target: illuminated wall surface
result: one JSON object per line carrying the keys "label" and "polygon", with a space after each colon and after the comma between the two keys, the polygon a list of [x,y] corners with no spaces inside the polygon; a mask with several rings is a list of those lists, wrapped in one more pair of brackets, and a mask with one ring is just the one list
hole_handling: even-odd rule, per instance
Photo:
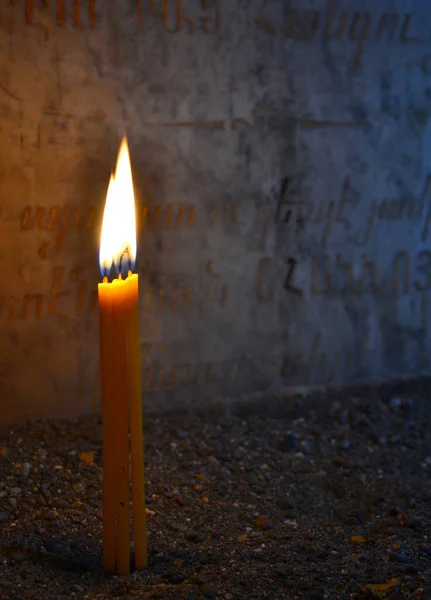
{"label": "illuminated wall surface", "polygon": [[140,275],[144,403],[147,409],[177,406],[186,402],[203,405],[209,397],[242,394],[291,385],[307,385],[430,373],[431,207],[431,10],[428,0],[371,1],[277,0],[125,0],[117,3],[104,0],[2,0],[0,12],[0,238],[1,250],[0,349],[1,421],[75,415],[99,408],[98,315],[97,311],[98,245],[106,191],[123,131],[128,133],[139,215],[138,270]]}

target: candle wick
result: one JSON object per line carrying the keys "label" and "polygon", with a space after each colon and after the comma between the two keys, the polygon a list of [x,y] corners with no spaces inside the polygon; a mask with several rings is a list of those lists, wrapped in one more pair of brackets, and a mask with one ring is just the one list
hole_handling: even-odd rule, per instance
{"label": "candle wick", "polygon": [[128,247],[126,247],[122,254],[120,258],[119,265],[119,271],[121,274],[122,270],[123,260],[126,256],[127,259],[127,264],[129,274],[131,271],[131,267],[130,252]]}
{"label": "candle wick", "polygon": [[103,283],[108,283],[108,277],[105,275],[103,278]]}
{"label": "candle wick", "polygon": [[132,272],[129,268],[128,275],[128,277],[132,276]]}

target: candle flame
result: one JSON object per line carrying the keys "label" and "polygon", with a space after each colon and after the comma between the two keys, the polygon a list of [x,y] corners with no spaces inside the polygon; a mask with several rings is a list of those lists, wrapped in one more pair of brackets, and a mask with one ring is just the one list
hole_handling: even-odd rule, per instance
{"label": "candle flame", "polygon": [[137,249],[135,204],[132,173],[128,146],[126,137],[124,137],[119,150],[115,174],[111,176],[106,199],[102,228],[99,257],[100,269],[103,276],[109,275],[113,263],[117,273],[126,272],[134,269]]}

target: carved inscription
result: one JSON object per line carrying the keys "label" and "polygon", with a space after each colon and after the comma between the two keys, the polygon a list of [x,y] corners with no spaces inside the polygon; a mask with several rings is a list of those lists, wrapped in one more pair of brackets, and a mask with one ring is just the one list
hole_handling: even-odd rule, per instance
{"label": "carved inscription", "polygon": [[405,64],[406,69],[419,69],[422,74],[427,76],[431,74],[431,54],[428,53],[419,58],[416,58],[412,60],[408,60]]}
{"label": "carved inscription", "polygon": [[[97,281],[89,279],[84,268],[80,267],[70,269],[60,266],[53,270],[51,291],[47,294],[35,292],[21,296],[14,295],[6,296],[0,296],[0,321],[24,320],[45,317],[57,317],[63,325],[71,318],[83,315],[93,315],[97,310]],[[140,280],[140,293],[141,309],[145,311],[159,312],[163,310],[181,310],[188,309],[193,306],[225,307],[228,301],[230,289],[214,266],[214,261],[208,261],[205,268],[206,284],[204,292],[198,296],[192,285],[179,285],[174,282],[161,286],[148,283],[145,274]]]}
{"label": "carved inscription", "polygon": [[176,364],[171,367],[165,365],[159,361],[155,360],[144,368],[143,377],[144,385],[147,390],[157,391],[173,389],[182,387],[185,388],[203,386],[221,382],[228,383],[232,383],[235,379],[237,372],[238,364],[238,360],[229,360],[218,363],[209,362],[189,363],[184,363]]}
{"label": "carved inscription", "polygon": [[179,308],[189,308],[192,291],[191,286],[171,287],[173,288],[163,287],[157,289],[149,288],[141,285],[142,290],[140,295],[143,299],[143,306],[144,310],[155,310],[160,311],[166,308],[174,309]]}
{"label": "carved inscription", "polygon": [[[238,374],[241,370],[247,372],[249,365],[244,363],[243,359],[231,359],[218,362],[187,362],[177,363],[169,366],[159,358],[155,358],[154,355],[165,354],[166,346],[163,342],[153,343],[144,342],[141,346],[141,351],[143,375],[143,386],[147,392],[155,392],[202,387],[214,384],[230,384],[234,383]],[[94,384],[90,407],[91,411],[96,408],[97,398],[100,386],[100,378],[98,373]]]}
{"label": "carved inscription", "polygon": [[350,41],[354,47],[354,65],[357,69],[362,65],[365,46],[368,42],[380,42],[417,43],[423,40],[415,32],[415,25],[412,13],[385,12],[373,13],[369,11],[349,10],[342,8],[338,0],[331,0],[328,11],[306,9],[286,8],[284,26],[280,26],[270,18],[270,1],[262,0],[256,20],[256,24],[273,37],[283,36],[299,41],[335,40]]}
{"label": "carved inscription", "polygon": [[[91,28],[95,25],[95,15],[96,13],[95,0],[59,0],[55,0],[51,3],[47,0],[9,0],[11,5],[20,4],[25,6],[25,19],[26,23],[39,26],[43,29],[47,41],[51,36],[51,23],[54,22],[61,27],[68,20],[78,27],[82,24],[81,14],[82,10],[81,3],[87,6],[87,13],[88,23]],[[55,5],[54,10],[50,9],[51,5]]]}
{"label": "carved inscription", "polygon": [[[53,237],[51,244],[45,239],[40,244],[38,252],[41,259],[46,260],[50,254],[58,255],[64,249],[68,235],[75,231],[100,229],[100,207],[66,206],[37,207],[26,206],[21,213],[20,228],[22,232],[38,231]],[[137,205],[137,228],[139,233],[145,230],[153,230],[168,229],[172,230],[200,228],[207,226],[212,227],[219,225],[227,227],[238,226],[238,206],[225,203],[212,204],[209,211],[205,213],[200,206],[201,213],[197,215],[197,207],[193,204],[180,204],[156,205],[152,207],[145,205]]]}
{"label": "carved inscription", "polygon": [[193,204],[175,204],[148,206],[138,207],[138,231],[145,228],[158,229],[198,228],[205,226],[213,226],[220,224],[227,226],[234,225],[238,225],[238,205],[230,205],[226,203],[215,203],[210,206],[209,217],[206,221],[201,209],[200,214],[197,215],[197,207]]}
{"label": "carved inscription", "polygon": [[219,0],[200,0],[200,6],[201,14],[196,21],[187,16],[184,6],[183,0],[136,0],[136,13],[138,24],[141,26],[147,16],[155,15],[161,17],[163,24],[165,30],[170,33],[177,33],[182,30],[186,31],[192,35],[197,29],[208,33],[218,32],[221,28],[222,20],[222,12]]}
{"label": "carved inscription", "polygon": [[54,145],[72,145],[82,146],[88,142],[106,139],[109,134],[109,126],[103,114],[91,113],[82,119],[67,113],[65,114],[51,107],[45,107],[43,111],[42,122],[38,125],[37,142],[39,146],[43,144]]}
{"label": "carved inscription", "polygon": [[[346,259],[341,253],[331,256],[326,254],[319,257],[312,257],[309,262],[310,274],[309,289],[305,292],[317,297],[329,298],[351,296],[360,297],[364,295],[387,295],[399,297],[408,295],[415,291],[426,292],[431,290],[431,250],[422,249],[413,259],[407,251],[399,251],[393,257],[391,263],[385,266],[380,265],[365,253],[353,262]],[[285,290],[298,296],[298,289],[285,286]],[[296,265],[292,270],[292,276],[297,263],[291,263]]]}
{"label": "carved inscription", "polygon": [[31,307],[33,307],[33,314],[36,318],[41,317],[44,298],[44,296],[40,294],[26,294],[20,300],[14,296],[10,296],[6,298],[2,297],[0,299],[0,318],[6,318],[7,320],[22,319],[26,319],[30,312]]}
{"label": "carved inscription", "polygon": [[221,278],[220,273],[214,271],[214,261],[208,261],[206,268],[206,272],[211,278],[213,283],[212,284],[210,294],[208,300],[208,306],[214,306],[219,303],[221,306],[225,306],[228,300],[229,294],[229,286],[225,284],[223,286],[221,283]]}
{"label": "carved inscription", "polygon": [[380,223],[402,223],[408,221],[417,221],[421,224],[419,229],[422,243],[427,242],[431,227],[431,174],[428,174],[422,186],[422,190],[418,197],[408,196],[397,199],[373,199],[367,201],[367,211],[365,221],[361,226],[357,224],[358,220],[355,213],[358,205],[364,201],[353,188],[350,176],[346,176],[342,184],[339,198],[320,200],[298,198],[298,191],[290,191],[293,186],[292,179],[286,178],[282,181],[279,192],[274,193],[274,202],[256,206],[256,218],[261,222],[273,215],[275,223],[283,227],[295,226],[301,228],[307,225],[319,226],[321,230],[320,242],[322,247],[326,247],[336,227],[352,233],[352,241],[358,246],[365,247]]}
{"label": "carved inscription", "polygon": [[[331,351],[326,351],[324,347],[324,335],[320,329],[315,333],[308,358],[303,359],[299,361],[301,365],[300,371],[301,379],[307,384],[311,384],[315,382],[319,382],[331,383],[339,377],[356,372],[360,371],[365,368],[371,334],[372,333],[367,327],[362,335],[359,347],[355,350],[349,350],[341,349],[337,352]],[[286,359],[282,362],[281,376],[285,378],[298,375],[297,370],[298,360],[293,361]]]}
{"label": "carved inscription", "polygon": [[[287,267],[281,287],[288,293],[298,297],[308,295],[324,298],[333,298],[350,296],[357,297],[368,295],[399,297],[408,295],[415,291],[420,292],[431,292],[431,250],[423,249],[413,259],[407,251],[399,251],[393,257],[391,263],[385,266],[380,265],[365,253],[353,261],[347,259],[341,252],[333,256],[325,254],[319,257],[311,257],[308,264],[309,276],[307,288],[303,289],[298,285],[297,276],[298,261],[292,257],[287,258]],[[276,297],[280,278],[278,274],[276,262],[273,258],[265,257],[260,260],[257,267],[256,284],[256,296],[259,302],[264,303],[272,302]]]}
{"label": "carved inscription", "polygon": [[289,258],[287,262],[287,270],[284,282],[284,289],[289,292],[297,296],[303,296],[303,291],[297,287],[294,283],[295,277],[295,272],[297,265],[297,261],[293,258]]}
{"label": "carved inscription", "polygon": [[[32,208],[31,206],[26,206],[22,213],[20,227],[21,231],[44,231],[54,236],[53,254],[59,254],[63,249],[67,233],[74,230],[92,230],[96,225],[97,218],[96,208],[91,206],[87,209],[80,207],[73,208],[69,206],[64,207],[54,206],[49,208],[41,207]],[[50,247],[47,241],[43,241],[39,247],[39,256],[43,259],[47,258]]]}
{"label": "carved inscription", "polygon": [[[269,257],[264,257],[259,260],[257,268],[256,281],[256,296],[259,302],[264,303],[272,302],[276,298],[278,276],[276,263],[274,259]],[[302,296],[304,292],[295,284],[297,261],[293,258],[288,258],[286,267],[283,285],[285,290],[296,296]]]}
{"label": "carved inscription", "polygon": [[280,192],[275,192],[275,204],[256,207],[256,217],[273,210],[274,220],[279,226],[288,227],[292,225],[302,228],[307,224],[320,225],[322,230],[321,243],[323,247],[327,245],[334,227],[341,226],[347,230],[351,230],[352,224],[348,216],[349,210],[357,206],[358,198],[351,195],[351,183],[350,176],[346,176],[343,182],[339,200],[333,199],[318,201],[298,198],[299,194],[295,190],[291,195],[292,180],[288,178],[283,179],[280,188]]}
{"label": "carved inscription", "polygon": [[[358,245],[365,246],[369,240],[374,227],[377,221],[390,223],[398,221],[399,222],[411,219],[423,220],[424,215],[426,215],[421,232],[421,241],[426,242],[428,237],[431,220],[431,204],[429,196],[431,189],[431,174],[429,174],[424,184],[422,193],[418,199],[410,198],[406,198],[391,200],[372,200],[366,224],[364,229],[356,234],[355,241]],[[429,200],[426,213],[425,214],[426,203]]]}
{"label": "carved inscription", "polygon": [[0,319],[9,321],[19,319],[24,321],[28,317],[39,318],[43,316],[47,316],[58,317],[63,324],[67,321],[67,317],[62,311],[62,298],[70,295],[71,291],[64,290],[63,285],[64,273],[65,269],[61,267],[55,269],[51,294],[47,295],[36,293],[23,295],[21,298],[12,295],[8,297],[0,297]]}
{"label": "carved inscription", "polygon": [[153,207],[145,206],[138,212],[138,232],[145,228],[149,228],[155,230],[160,228],[162,229],[173,228],[177,229],[186,227],[191,228],[195,225],[196,207],[192,204],[184,205],[186,204],[178,205],[169,204],[167,205],[157,205]]}

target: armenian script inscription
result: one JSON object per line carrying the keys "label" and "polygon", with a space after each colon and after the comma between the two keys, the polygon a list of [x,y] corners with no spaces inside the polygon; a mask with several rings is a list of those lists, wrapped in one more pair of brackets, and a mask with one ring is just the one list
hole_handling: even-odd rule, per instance
{"label": "armenian script inscription", "polygon": [[[55,11],[54,16],[56,24],[60,26],[64,25],[68,18],[76,26],[82,25],[82,4],[87,4],[87,12],[86,16],[90,27],[95,26],[96,10],[96,0],[75,0],[67,2],[64,0],[55,0]],[[21,5],[25,3],[25,20],[27,24],[39,26],[42,28],[45,34],[45,39],[49,39],[51,35],[51,30],[46,11],[50,4],[48,0],[8,0],[13,5],[17,4]]]}
{"label": "armenian script inscription", "polygon": [[0,100],[0,269],[4,285],[0,297],[0,375],[4,398],[0,418],[10,422],[31,417],[67,417],[87,411],[98,385],[97,307],[98,257],[102,213],[120,136],[128,136],[135,193],[140,296],[142,363],[145,411],[169,409],[175,404],[206,405],[208,400],[270,390],[280,386],[321,384],[429,373],[431,341],[431,53],[430,4],[426,0],[366,2],[358,0],[124,0],[4,0],[1,7]]}
{"label": "armenian script inscription", "polygon": [[376,14],[370,11],[356,10],[346,10],[338,0],[331,0],[327,5],[327,10],[316,10],[292,8],[287,8],[283,25],[281,26],[269,17],[270,0],[262,0],[260,10],[256,21],[257,25],[274,37],[283,36],[299,41],[327,40],[331,39],[351,41],[354,48],[354,65],[357,69],[362,65],[365,46],[370,42],[395,42],[406,44],[429,40],[420,36],[417,31],[417,22],[412,13],[382,12]]}

